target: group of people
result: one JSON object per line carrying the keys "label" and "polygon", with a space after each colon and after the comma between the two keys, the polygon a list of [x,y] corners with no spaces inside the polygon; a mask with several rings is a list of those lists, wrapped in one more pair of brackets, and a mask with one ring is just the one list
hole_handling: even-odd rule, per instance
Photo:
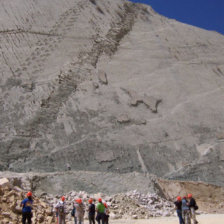
{"label": "group of people", "polygon": [[[195,212],[198,208],[195,200],[192,196],[192,194],[188,194],[188,197],[184,196],[182,199],[179,195],[175,203],[178,219],[179,217],[179,224],[191,224],[191,219],[193,220],[193,224],[197,224],[196,216]],[[108,224],[109,218],[109,210],[107,204],[103,202],[101,198],[99,198],[96,207],[91,197],[88,201],[88,205],[87,212],[88,212],[89,224],[95,224],[95,219],[98,224]],[[27,197],[21,202],[22,210],[22,224],[27,224],[25,223],[31,224],[32,214],[32,207],[33,201],[32,196],[32,192],[28,192]],[[74,224],[83,224],[84,220],[84,216],[86,209],[84,204],[81,198],[77,198],[74,203],[71,213],[72,217],[74,217]],[[55,206],[55,210],[58,224],[65,224],[66,216],[69,212],[66,207],[66,201],[63,195]]]}
{"label": "group of people", "polygon": [[[95,224],[95,220],[96,220],[98,224],[108,224],[109,222],[109,210],[108,205],[99,198],[96,207],[93,201],[94,200],[90,198],[88,201],[88,207],[87,211],[88,211],[89,224]],[[22,224],[26,224],[26,223],[30,224],[32,223],[31,218],[32,220],[32,209],[33,205],[32,192],[28,192],[26,198],[21,202],[22,212]],[[83,224],[84,220],[84,216],[86,209],[84,204],[81,198],[77,198],[73,204],[73,208],[71,212],[72,217],[74,217],[74,224]],[[66,201],[64,196],[61,197],[61,198],[55,206],[55,210],[58,224],[65,224],[66,216],[69,212],[67,209],[65,200]]]}
{"label": "group of people", "polygon": [[[93,199],[90,198],[88,201],[88,206],[87,210],[88,214],[89,224],[95,224],[95,218],[97,222],[97,223],[108,224],[109,220],[109,210],[107,205],[105,201],[104,204],[101,198],[98,199],[98,202],[96,206],[93,202]],[[73,208],[71,212],[72,217],[74,217],[74,224],[83,224],[84,220],[84,216],[86,209],[84,204],[81,198],[77,198],[79,199],[76,199],[73,205]],[[69,212],[66,207],[65,197],[63,195],[60,200],[56,205],[55,207],[56,215],[58,220],[58,224],[65,224],[65,222],[66,216]]]}
{"label": "group of people", "polygon": [[188,194],[187,198],[185,195],[182,199],[179,195],[177,198],[177,199],[174,204],[175,204],[178,218],[179,218],[179,224],[191,224],[191,219],[193,220],[193,224],[197,224],[198,222],[196,219],[196,215],[195,211],[199,208],[198,207],[195,200],[192,196],[192,194]]}

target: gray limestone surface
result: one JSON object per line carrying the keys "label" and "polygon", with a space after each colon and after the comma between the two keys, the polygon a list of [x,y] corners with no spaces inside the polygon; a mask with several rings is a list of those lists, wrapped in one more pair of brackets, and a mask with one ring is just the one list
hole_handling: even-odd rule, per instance
{"label": "gray limestone surface", "polygon": [[[153,11],[151,7],[120,0],[13,0],[9,1],[0,1],[0,150],[0,170],[18,172],[63,172],[69,167],[73,171],[109,172],[115,175],[121,174],[130,175],[134,172],[142,173],[147,177],[154,175],[174,179],[199,180],[224,186],[224,150],[223,146],[224,134],[224,109],[223,105],[224,93],[224,36],[215,32],[207,31],[166,18]],[[63,182],[60,178],[55,177],[55,182]],[[71,178],[65,178],[64,182],[70,183]],[[83,190],[89,190],[84,183]],[[49,180],[43,182],[46,187]]]}

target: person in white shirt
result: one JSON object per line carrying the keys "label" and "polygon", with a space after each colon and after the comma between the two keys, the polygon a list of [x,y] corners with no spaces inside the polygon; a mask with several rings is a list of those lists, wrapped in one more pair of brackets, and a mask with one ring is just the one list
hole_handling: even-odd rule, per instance
{"label": "person in white shirt", "polygon": [[66,212],[66,207],[65,198],[66,197],[62,196],[60,201],[56,204],[55,209],[56,211],[56,215],[58,219],[58,224],[65,224]]}

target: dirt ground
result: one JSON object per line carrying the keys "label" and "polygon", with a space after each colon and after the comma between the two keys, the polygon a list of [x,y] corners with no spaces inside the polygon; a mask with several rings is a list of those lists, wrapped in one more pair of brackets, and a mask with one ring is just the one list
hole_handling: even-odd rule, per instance
{"label": "dirt ground", "polygon": [[[113,224],[178,224],[178,218],[176,217],[167,217],[165,218],[154,218],[146,220],[111,220],[110,223]],[[205,215],[201,215],[197,216],[197,221],[198,219],[199,224],[223,224],[224,222],[224,214],[207,214]]]}

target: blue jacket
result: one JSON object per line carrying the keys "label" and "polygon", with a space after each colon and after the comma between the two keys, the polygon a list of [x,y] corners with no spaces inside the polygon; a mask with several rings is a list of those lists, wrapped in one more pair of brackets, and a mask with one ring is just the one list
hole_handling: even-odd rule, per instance
{"label": "blue jacket", "polygon": [[32,208],[33,200],[31,200],[27,198],[25,199],[20,203],[23,205],[22,212],[31,212],[32,210]]}
{"label": "blue jacket", "polygon": [[187,200],[186,199],[182,199],[182,210],[184,211],[185,210],[189,210],[189,206],[187,204]]}

